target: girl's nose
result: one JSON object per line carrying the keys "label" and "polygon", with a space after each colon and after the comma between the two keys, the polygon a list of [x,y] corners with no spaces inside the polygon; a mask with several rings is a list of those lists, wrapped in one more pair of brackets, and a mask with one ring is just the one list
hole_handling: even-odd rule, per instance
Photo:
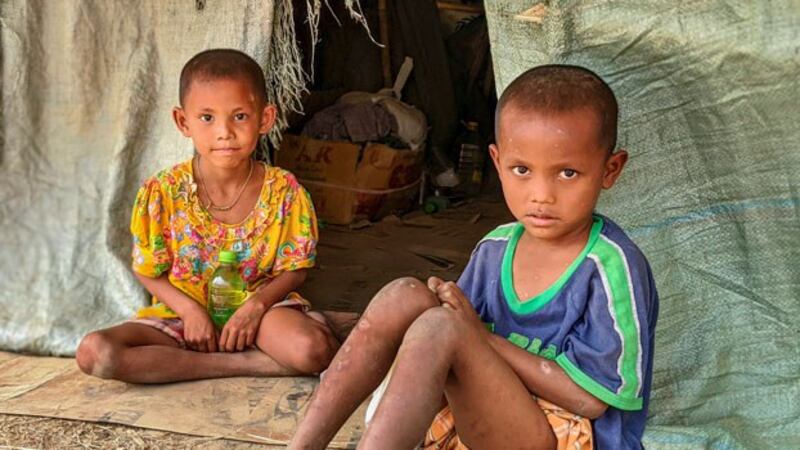
{"label": "girl's nose", "polygon": [[219,124],[216,131],[218,141],[219,140],[225,140],[233,138],[233,128],[227,120],[223,120],[218,122]]}

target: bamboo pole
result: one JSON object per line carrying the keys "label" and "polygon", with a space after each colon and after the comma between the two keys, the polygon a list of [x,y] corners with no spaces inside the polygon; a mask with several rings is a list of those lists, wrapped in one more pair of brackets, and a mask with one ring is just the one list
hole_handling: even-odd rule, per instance
{"label": "bamboo pole", "polygon": [[436,3],[438,9],[471,13],[483,13],[484,9],[482,5],[470,5],[457,3],[446,1],[437,1]]}
{"label": "bamboo pole", "polygon": [[379,0],[379,10],[380,40],[383,45],[381,53],[382,67],[382,74],[384,87],[392,87],[391,65],[389,39],[390,34],[387,8],[389,0]]}

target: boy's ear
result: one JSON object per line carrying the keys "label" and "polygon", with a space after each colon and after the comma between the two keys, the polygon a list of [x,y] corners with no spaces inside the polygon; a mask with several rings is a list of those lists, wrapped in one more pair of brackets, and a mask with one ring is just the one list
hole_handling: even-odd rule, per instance
{"label": "boy's ear", "polygon": [[191,137],[191,134],[186,124],[186,117],[185,113],[183,109],[179,107],[174,107],[172,113],[173,119],[179,131],[186,137]]}
{"label": "boy's ear", "polygon": [[499,157],[499,151],[496,144],[490,144],[489,146],[489,150],[491,158],[495,166],[496,170],[500,173]]}
{"label": "boy's ear", "polygon": [[274,105],[270,104],[265,104],[262,114],[261,122],[259,130],[259,134],[265,134],[269,132],[273,126],[276,120],[277,114],[277,109]]}
{"label": "boy's ear", "polygon": [[605,164],[602,187],[605,189],[609,189],[614,185],[626,163],[628,159],[628,154],[625,150],[620,149],[610,155],[607,159]]}

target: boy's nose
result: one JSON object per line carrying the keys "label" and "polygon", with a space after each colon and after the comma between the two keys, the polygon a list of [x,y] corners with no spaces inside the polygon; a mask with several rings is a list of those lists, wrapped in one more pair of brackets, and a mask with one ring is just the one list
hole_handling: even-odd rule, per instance
{"label": "boy's nose", "polygon": [[555,199],[554,186],[545,180],[533,180],[531,183],[529,193],[529,201],[532,203],[538,203],[547,204],[554,203]]}

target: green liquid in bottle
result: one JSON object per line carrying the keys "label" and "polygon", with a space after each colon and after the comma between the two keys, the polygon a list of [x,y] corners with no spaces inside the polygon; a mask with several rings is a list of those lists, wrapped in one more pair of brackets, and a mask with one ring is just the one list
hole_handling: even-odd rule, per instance
{"label": "green liquid in bottle", "polygon": [[213,312],[209,313],[214,324],[217,329],[221,330],[233,314],[235,310],[228,308],[224,309],[217,309]]}
{"label": "green liquid in bottle", "polygon": [[220,265],[214,272],[208,285],[207,310],[217,329],[221,330],[230,318],[244,301],[246,296],[245,284],[236,265],[236,253],[223,251],[220,254]]}
{"label": "green liquid in bottle", "polygon": [[208,307],[208,311],[215,325],[218,329],[222,329],[241,303],[245,296],[243,291],[230,291],[230,294],[222,294],[218,292],[209,296],[215,295],[215,299],[213,301],[213,306]]}

